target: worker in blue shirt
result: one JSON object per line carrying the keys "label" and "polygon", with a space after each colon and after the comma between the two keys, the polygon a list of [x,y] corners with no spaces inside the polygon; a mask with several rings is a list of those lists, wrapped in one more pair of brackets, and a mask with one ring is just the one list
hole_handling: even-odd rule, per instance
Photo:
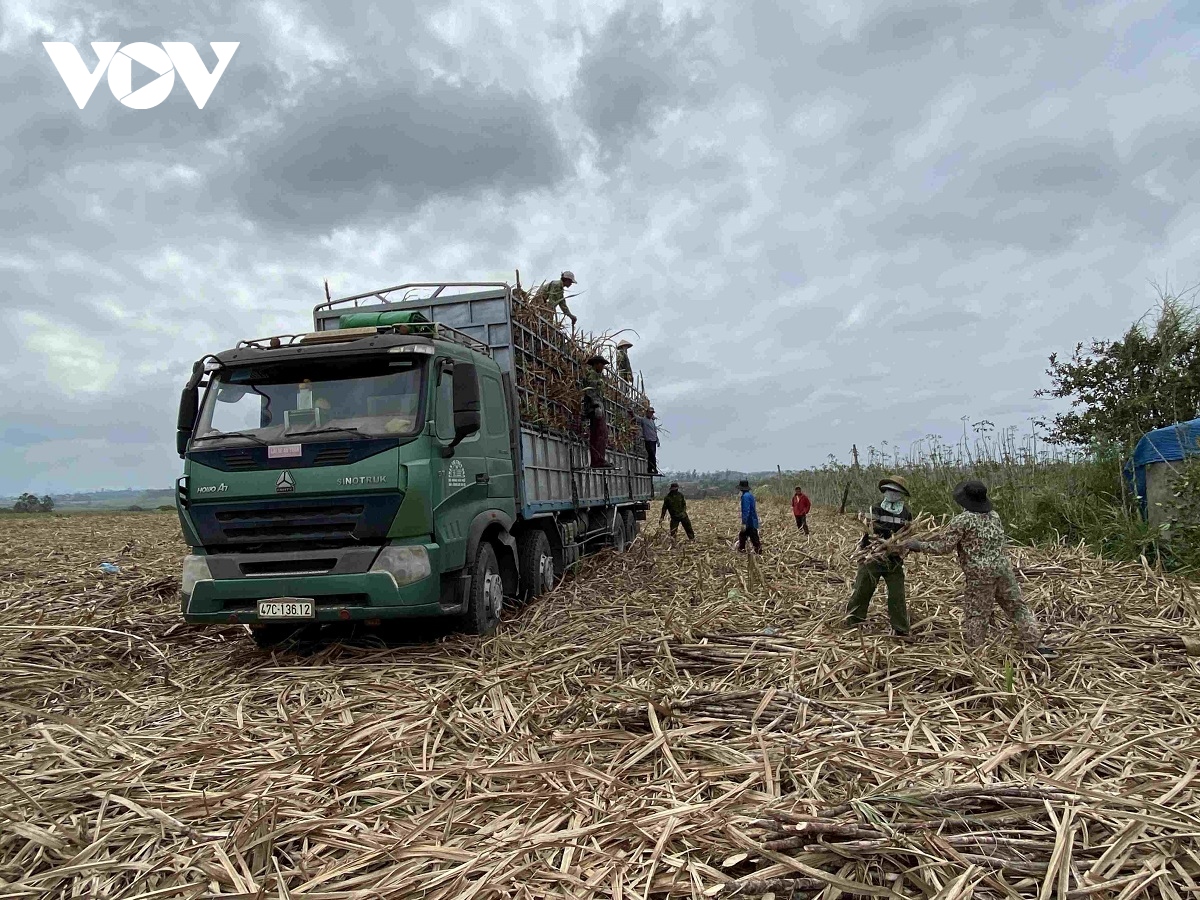
{"label": "worker in blue shirt", "polygon": [[755,498],[751,492],[748,480],[742,479],[738,485],[741,492],[741,521],[742,527],[739,535],[737,548],[740,553],[745,551],[747,539],[749,540],[757,554],[762,555],[763,551],[758,530],[760,525]]}

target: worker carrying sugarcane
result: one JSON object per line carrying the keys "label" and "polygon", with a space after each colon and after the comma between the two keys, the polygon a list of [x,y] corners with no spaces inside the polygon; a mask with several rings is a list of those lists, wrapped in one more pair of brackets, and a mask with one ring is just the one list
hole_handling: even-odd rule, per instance
{"label": "worker carrying sugarcane", "polygon": [[914,552],[945,554],[955,551],[964,575],[965,587],[963,602],[963,639],[969,650],[983,646],[995,605],[1012,621],[1018,646],[1025,650],[1035,649],[1044,656],[1053,656],[1055,651],[1040,645],[1042,632],[1025,603],[1006,550],[1006,536],[1000,519],[987,495],[987,487],[978,480],[966,480],[954,489],[953,499],[964,510],[931,538],[923,541],[909,540],[903,546]]}
{"label": "worker carrying sugarcane", "polygon": [[696,538],[687,512],[686,501],[680,490],[678,483],[671,483],[668,493],[664,497],[660,519],[660,525],[665,516],[670,515],[670,534],[673,539],[678,529],[681,524],[690,542]]}
{"label": "worker carrying sugarcane", "polygon": [[608,439],[608,428],[604,403],[604,369],[609,363],[603,355],[595,354],[587,360],[588,370],[584,376],[585,382],[582,407],[583,416],[589,422],[589,438],[590,464],[592,468],[611,468],[606,459],[606,454]]}
{"label": "worker carrying sugarcane", "polygon": [[566,302],[564,290],[577,283],[573,272],[568,270],[562,272],[559,279],[552,281],[534,293],[532,300],[536,303],[544,304],[552,313],[556,309],[561,311],[571,322],[574,327],[577,323],[577,318],[569,309]]}
{"label": "worker carrying sugarcane", "polygon": [[627,382],[632,385],[634,381],[634,377],[628,353],[628,349],[632,347],[632,343],[627,340],[623,340],[617,345],[616,364],[617,372],[620,377]]}
{"label": "worker carrying sugarcane", "polygon": [[[888,614],[894,634],[901,637],[909,636],[910,626],[906,604],[903,559],[899,553],[891,553],[880,559],[869,559],[859,563],[852,595],[847,606],[846,627],[855,627],[866,620],[869,605],[881,578],[886,584]],[[910,493],[902,476],[888,476],[877,484],[883,496],[880,502],[872,507],[869,516],[871,533],[864,534],[859,546],[860,550],[871,546],[872,536],[886,541],[910,526],[913,516],[907,504]]]}

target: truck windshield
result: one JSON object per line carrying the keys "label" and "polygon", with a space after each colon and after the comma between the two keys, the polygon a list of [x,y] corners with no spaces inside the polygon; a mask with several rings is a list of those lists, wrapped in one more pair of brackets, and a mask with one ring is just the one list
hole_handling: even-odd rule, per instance
{"label": "truck windshield", "polygon": [[408,437],[422,428],[425,360],[418,357],[351,359],[345,357],[307,362],[295,360],[267,365],[235,367],[216,372],[207,391],[194,434],[194,441],[253,441],[271,444],[301,441],[306,434],[320,433],[323,437],[351,439],[363,436]]}

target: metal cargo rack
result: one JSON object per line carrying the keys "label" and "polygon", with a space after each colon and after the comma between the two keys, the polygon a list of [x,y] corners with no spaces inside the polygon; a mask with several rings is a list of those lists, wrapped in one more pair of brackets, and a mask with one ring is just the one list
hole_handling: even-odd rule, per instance
{"label": "metal cargo rack", "polygon": [[454,342],[487,356],[492,357],[492,348],[485,343],[445,323],[425,323],[367,326],[335,332],[313,332],[302,334],[289,334],[243,340],[235,348],[275,349],[298,344],[314,345],[350,341],[373,334],[414,334],[418,336],[427,336]]}

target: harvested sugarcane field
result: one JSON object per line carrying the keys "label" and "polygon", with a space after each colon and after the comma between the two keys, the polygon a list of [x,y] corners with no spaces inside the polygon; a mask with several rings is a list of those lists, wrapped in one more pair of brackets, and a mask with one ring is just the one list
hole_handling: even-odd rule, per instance
{"label": "harvested sugarcane field", "polygon": [[0,895],[6,898],[432,898],[615,897],[1183,898],[1200,896],[1200,606],[1194,584],[1144,564],[1112,564],[1068,546],[1011,551],[1022,591],[1058,656],[1016,652],[999,616],[982,651],[965,651],[960,630],[961,572],[951,557],[913,557],[907,565],[911,636],[892,636],[881,584],[864,626],[843,628],[862,526],[855,517],[815,508],[805,537],[782,502],[762,501],[763,557],[736,553],[737,501],[705,500],[690,504],[697,540],[671,539],[654,506],[632,545],[585,558],[582,571],[526,605],[506,604],[496,633],[476,638],[434,623],[327,632],[305,644],[259,650],[244,627],[183,625],[178,598],[183,545],[174,513],[12,515],[0,520],[0,735]]}

